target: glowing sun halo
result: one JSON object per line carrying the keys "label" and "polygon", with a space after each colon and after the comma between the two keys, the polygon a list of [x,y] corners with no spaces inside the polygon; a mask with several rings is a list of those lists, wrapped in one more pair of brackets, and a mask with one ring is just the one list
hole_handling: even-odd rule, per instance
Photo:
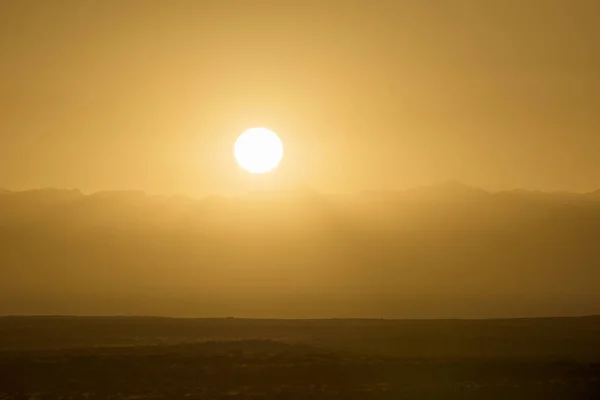
{"label": "glowing sun halo", "polygon": [[283,145],[276,133],[265,128],[251,128],[242,133],[235,142],[234,149],[234,155],[237,162],[242,168],[253,174],[260,174],[268,172],[277,167],[283,156]]}

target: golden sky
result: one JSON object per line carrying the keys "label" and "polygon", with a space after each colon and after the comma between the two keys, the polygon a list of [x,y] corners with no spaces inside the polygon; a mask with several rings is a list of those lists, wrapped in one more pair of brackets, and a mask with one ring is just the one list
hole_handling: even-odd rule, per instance
{"label": "golden sky", "polygon": [[[0,4],[0,186],[16,189],[47,187],[81,188],[85,191],[139,189],[152,193],[229,194],[260,188],[274,189],[307,186],[326,192],[399,189],[453,178],[492,190],[516,188],[587,191],[600,188],[600,2],[593,0],[468,0],[272,1],[4,0]],[[252,126],[266,126],[281,135],[286,154],[276,173],[256,178],[238,168],[233,158],[232,146],[239,133]]]}

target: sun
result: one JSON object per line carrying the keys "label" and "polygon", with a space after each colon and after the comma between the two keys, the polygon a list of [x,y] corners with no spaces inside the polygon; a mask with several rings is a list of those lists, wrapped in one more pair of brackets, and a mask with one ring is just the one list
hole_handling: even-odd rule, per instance
{"label": "sun", "polygon": [[242,133],[235,142],[234,147],[234,155],[237,162],[242,168],[251,173],[256,174],[262,174],[270,171],[277,167],[283,157],[283,145],[276,133],[265,128],[251,128]]}

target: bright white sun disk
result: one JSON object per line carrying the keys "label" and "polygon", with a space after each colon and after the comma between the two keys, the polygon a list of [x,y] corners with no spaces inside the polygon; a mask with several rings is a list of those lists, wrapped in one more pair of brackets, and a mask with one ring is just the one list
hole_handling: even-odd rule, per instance
{"label": "bright white sun disk", "polygon": [[283,156],[283,145],[277,134],[265,128],[251,128],[242,133],[235,142],[234,149],[234,155],[238,164],[244,169],[253,174],[260,174],[268,172],[277,167]]}

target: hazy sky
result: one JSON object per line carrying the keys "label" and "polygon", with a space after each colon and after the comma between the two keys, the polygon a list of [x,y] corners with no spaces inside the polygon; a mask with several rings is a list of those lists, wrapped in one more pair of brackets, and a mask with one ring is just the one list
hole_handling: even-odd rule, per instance
{"label": "hazy sky", "polygon": [[[234,193],[259,188],[278,188],[305,185],[328,192],[403,188],[453,178],[492,190],[518,187],[586,191],[600,188],[600,3],[596,0],[527,0],[266,1],[2,0],[0,8],[0,186],[17,189],[52,186],[93,190],[110,189],[142,189],[150,192],[191,194]],[[236,135],[253,126],[267,126],[280,134],[287,154],[275,175],[256,178],[240,170],[231,156]]]}

